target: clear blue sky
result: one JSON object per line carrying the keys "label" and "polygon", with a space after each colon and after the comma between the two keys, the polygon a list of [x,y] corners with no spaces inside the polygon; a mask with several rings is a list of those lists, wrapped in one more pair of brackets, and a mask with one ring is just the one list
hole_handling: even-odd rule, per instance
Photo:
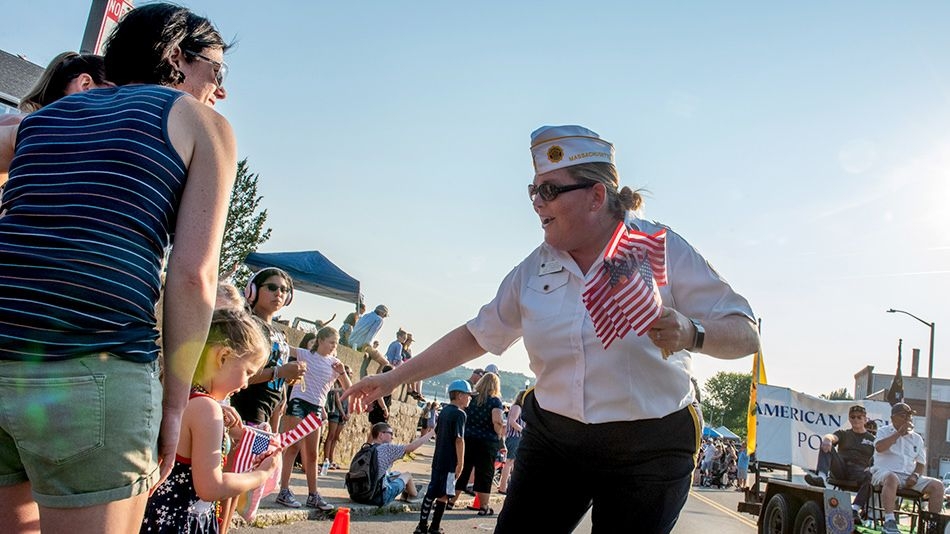
{"label": "clear blue sky", "polygon": [[[541,124],[580,123],[614,142],[623,184],[650,189],[644,214],[681,232],[747,298],[763,321],[763,341],[769,381],[813,394],[853,385],[853,374],[870,363],[881,372],[894,372],[898,337],[905,339],[905,374],[909,374],[910,347],[920,347],[926,360],[929,330],[909,317],[884,313],[893,306],[937,323],[935,375],[950,376],[950,207],[950,4],[943,2],[801,2],[785,4],[754,2],[597,2],[251,2],[232,0],[184,2],[239,42],[230,54],[229,98],[217,107],[235,126],[241,155],[259,175],[273,236],[263,251],[318,249],[361,282],[369,307],[385,302],[391,311],[379,338],[385,345],[400,325],[414,332],[418,351],[470,317],[492,297],[502,277],[543,239],[525,191],[533,176],[528,150],[529,133]],[[56,53],[79,46],[89,7],[86,0],[37,0],[6,5],[0,47],[45,65]],[[351,311],[346,304],[301,294],[283,317],[322,318]],[[693,366],[701,382],[719,370],[749,371],[752,359],[724,362],[700,355]],[[483,357],[509,370],[527,371],[527,356],[520,344],[501,357]]]}

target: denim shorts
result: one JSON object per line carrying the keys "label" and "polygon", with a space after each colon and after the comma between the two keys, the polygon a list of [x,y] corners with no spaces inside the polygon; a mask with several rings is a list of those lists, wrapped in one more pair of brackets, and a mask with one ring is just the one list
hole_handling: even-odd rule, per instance
{"label": "denim shorts", "polygon": [[35,501],[42,506],[57,508],[87,507],[125,499],[146,492],[157,481],[157,443],[161,417],[162,386],[159,380],[157,362],[138,363],[103,354],[60,361],[32,362],[0,361],[0,486],[9,486],[30,481]]}
{"label": "denim shorts", "polygon": [[517,452],[521,439],[521,435],[517,436],[510,436],[506,438],[505,442],[507,450],[506,457],[507,460],[516,460],[517,456]]}
{"label": "denim shorts", "polygon": [[313,413],[317,414],[321,419],[325,419],[322,407],[306,401],[300,398],[293,398],[288,401],[285,413],[286,415],[296,417],[302,419]]}
{"label": "denim shorts", "polygon": [[387,474],[384,486],[383,505],[393,502],[405,490],[406,484],[397,474]]}

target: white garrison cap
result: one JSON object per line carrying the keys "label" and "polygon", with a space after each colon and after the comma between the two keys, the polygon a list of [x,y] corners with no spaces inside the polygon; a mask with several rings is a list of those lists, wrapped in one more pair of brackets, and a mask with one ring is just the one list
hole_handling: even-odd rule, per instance
{"label": "white garrison cap", "polygon": [[600,138],[598,134],[586,128],[576,125],[563,125],[559,126],[543,126],[531,133],[531,149],[533,162],[536,174],[541,174],[565,167],[586,163],[597,162],[614,163],[614,148],[612,144]]}

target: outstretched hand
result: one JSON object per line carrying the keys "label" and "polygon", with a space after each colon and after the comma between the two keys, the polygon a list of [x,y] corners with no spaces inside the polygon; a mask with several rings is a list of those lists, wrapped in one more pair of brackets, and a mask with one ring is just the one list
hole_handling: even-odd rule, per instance
{"label": "outstretched hand", "polygon": [[341,400],[350,399],[350,413],[361,413],[369,410],[375,400],[379,399],[392,392],[394,388],[386,379],[389,372],[377,375],[367,376],[361,379],[344,391]]}

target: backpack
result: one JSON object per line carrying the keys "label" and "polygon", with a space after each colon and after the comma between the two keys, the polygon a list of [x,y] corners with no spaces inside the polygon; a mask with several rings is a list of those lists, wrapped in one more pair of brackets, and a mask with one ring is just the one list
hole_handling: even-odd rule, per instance
{"label": "backpack", "polygon": [[365,443],[354,456],[350,464],[349,470],[345,477],[345,483],[350,499],[356,503],[382,506],[384,494],[383,489],[383,478],[386,473],[379,471],[377,444]]}

